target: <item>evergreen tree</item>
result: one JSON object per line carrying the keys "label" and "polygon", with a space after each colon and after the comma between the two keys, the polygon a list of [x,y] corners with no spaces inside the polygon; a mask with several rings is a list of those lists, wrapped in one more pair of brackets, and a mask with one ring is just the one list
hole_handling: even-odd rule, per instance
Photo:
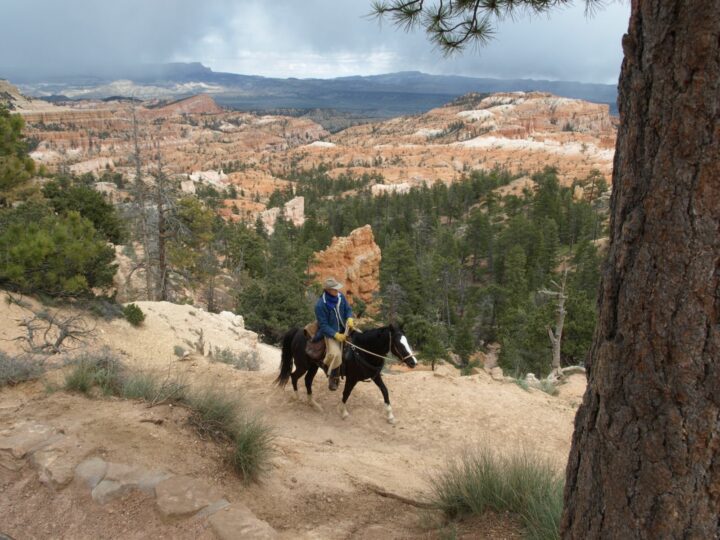
{"label": "evergreen tree", "polygon": [[0,207],[7,205],[18,198],[18,192],[23,186],[35,173],[35,163],[28,155],[28,148],[22,132],[24,125],[24,121],[20,115],[10,113],[4,105],[0,104]]}
{"label": "evergreen tree", "polygon": [[31,293],[43,292],[55,296],[91,295],[94,287],[104,288],[111,285],[116,268],[114,264],[114,251],[95,230],[91,222],[73,210],[59,217],[49,212],[42,213],[38,207],[21,207],[3,216],[6,227],[0,229],[0,286]]}
{"label": "evergreen tree", "polygon": [[75,211],[93,223],[95,229],[100,233],[110,242],[114,244],[123,244],[127,239],[127,231],[114,206],[106,201],[101,193],[81,183],[74,184],[71,179],[62,178],[55,181],[48,182],[43,188],[43,194],[53,209],[60,214],[66,214],[71,211]]}

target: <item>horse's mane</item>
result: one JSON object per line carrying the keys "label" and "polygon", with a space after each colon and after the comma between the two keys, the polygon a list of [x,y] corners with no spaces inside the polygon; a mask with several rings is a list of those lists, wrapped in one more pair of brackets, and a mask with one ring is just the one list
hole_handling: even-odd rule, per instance
{"label": "horse's mane", "polygon": [[390,326],[383,326],[375,329],[365,330],[361,333],[357,332],[352,335],[352,342],[360,346],[363,346],[369,342],[373,341],[378,339],[382,334],[390,331]]}

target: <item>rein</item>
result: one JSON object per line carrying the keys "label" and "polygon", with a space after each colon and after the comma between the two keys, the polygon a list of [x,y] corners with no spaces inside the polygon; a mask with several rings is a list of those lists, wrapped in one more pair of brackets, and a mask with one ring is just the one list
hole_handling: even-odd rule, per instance
{"label": "rein", "polygon": [[[393,360],[391,356],[384,356],[373,352],[356,345],[349,341],[345,343],[353,348],[386,361],[391,361]],[[411,353],[404,356],[396,355],[401,361],[406,361],[406,359],[411,357],[414,355]],[[392,333],[390,333],[389,338],[389,351],[391,354],[395,354],[392,350]]]}

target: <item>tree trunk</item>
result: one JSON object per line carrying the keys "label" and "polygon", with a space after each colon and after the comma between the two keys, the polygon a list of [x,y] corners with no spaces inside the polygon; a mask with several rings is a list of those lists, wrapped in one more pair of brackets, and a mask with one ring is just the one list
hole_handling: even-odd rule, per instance
{"label": "tree trunk", "polygon": [[562,532],[564,538],[649,538],[720,538],[720,89],[720,0],[632,0],[629,32],[623,39],[624,56],[619,91],[620,123],[614,167],[610,230],[610,249],[599,296],[599,318],[588,362],[588,387],[578,414],[568,466]]}
{"label": "tree trunk", "polygon": [[140,234],[143,246],[145,263],[144,264],[146,283],[146,292],[147,300],[154,301],[152,277],[152,261],[151,257],[148,212],[146,204],[147,198],[147,188],[142,178],[142,170],[137,120],[135,109],[133,108],[132,114],[134,149],[134,158],[136,170],[135,185],[135,200],[140,216]]}

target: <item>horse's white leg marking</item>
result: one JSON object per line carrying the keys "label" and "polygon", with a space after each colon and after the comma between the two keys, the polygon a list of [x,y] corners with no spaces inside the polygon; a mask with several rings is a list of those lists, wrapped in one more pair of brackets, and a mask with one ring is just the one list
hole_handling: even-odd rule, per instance
{"label": "horse's white leg marking", "polygon": [[321,406],[318,402],[316,402],[312,394],[308,394],[307,397],[307,401],[309,405],[319,412],[323,412],[323,410]]}
{"label": "horse's white leg marking", "polygon": [[387,413],[387,419],[388,423],[393,424],[396,422],[395,418],[392,411],[392,407],[389,405],[385,405],[386,415]]}
{"label": "horse's white leg marking", "polygon": [[346,407],[346,403],[341,402],[338,408],[339,411],[343,420],[349,417],[349,413]]}
{"label": "horse's white leg marking", "polygon": [[297,390],[293,390],[293,392],[291,396],[291,401],[299,401],[300,399],[299,394]]}

